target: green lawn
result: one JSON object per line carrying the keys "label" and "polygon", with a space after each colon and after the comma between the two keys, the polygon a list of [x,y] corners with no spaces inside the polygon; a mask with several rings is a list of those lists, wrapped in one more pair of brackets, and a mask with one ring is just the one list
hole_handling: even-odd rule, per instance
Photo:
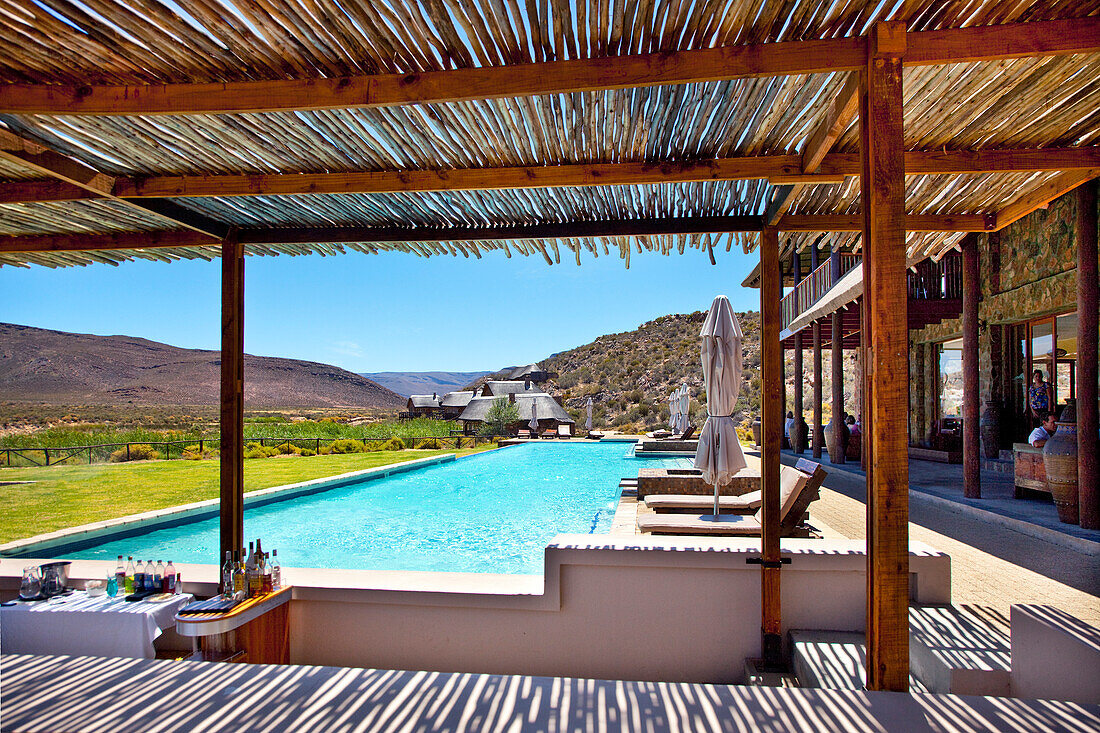
{"label": "green lawn", "polygon": [[[0,515],[0,543],[72,526],[218,497],[219,489],[219,460],[190,461],[174,460],[151,462],[22,468],[0,468],[0,481],[33,481],[37,483],[0,486],[0,504],[6,508]],[[472,450],[411,450],[305,457],[283,457],[246,460],[244,464],[245,491],[250,491],[447,453],[462,455],[483,451],[491,445]]]}

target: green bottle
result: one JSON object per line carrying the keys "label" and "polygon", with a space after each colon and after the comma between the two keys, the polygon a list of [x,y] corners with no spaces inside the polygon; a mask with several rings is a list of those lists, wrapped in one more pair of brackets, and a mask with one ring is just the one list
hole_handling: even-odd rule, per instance
{"label": "green bottle", "polygon": [[134,585],[135,569],[132,556],[128,556],[128,561],[125,571],[124,590],[128,595],[134,593]]}

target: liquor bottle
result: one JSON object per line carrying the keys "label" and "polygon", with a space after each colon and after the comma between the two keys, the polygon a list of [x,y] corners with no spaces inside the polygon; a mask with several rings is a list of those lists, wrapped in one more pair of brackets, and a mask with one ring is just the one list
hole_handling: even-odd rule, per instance
{"label": "liquor bottle", "polygon": [[277,556],[277,549],[273,549],[272,552],[271,568],[272,578],[272,586],[273,590],[278,590],[282,588],[282,583],[281,568]]}
{"label": "liquor bottle", "polygon": [[235,555],[233,565],[233,577],[232,590],[234,594],[238,592],[247,592],[247,583],[244,571],[244,565],[239,555]]}
{"label": "liquor bottle", "polygon": [[248,555],[245,564],[245,572],[247,588],[246,589],[246,596],[251,597],[258,595],[259,591],[259,579],[257,575],[257,569],[254,543],[250,542]]}
{"label": "liquor bottle", "polygon": [[122,587],[127,594],[132,594],[134,591],[134,583],[135,569],[132,556],[128,556],[128,562],[125,571],[125,576],[124,583]]}
{"label": "liquor bottle", "polygon": [[225,555],[225,562],[222,568],[221,586],[223,594],[230,595],[233,593],[233,567],[231,551],[226,550]]}
{"label": "liquor bottle", "polygon": [[126,570],[123,564],[123,556],[120,554],[117,558],[117,563],[114,574],[116,579],[117,589],[125,589]]}
{"label": "liquor bottle", "polygon": [[262,571],[261,589],[263,593],[271,593],[273,590],[273,581],[272,570],[270,565],[268,556],[266,554],[263,556]]}
{"label": "liquor bottle", "polygon": [[145,591],[145,567],[141,560],[138,558],[135,568],[133,584],[134,592],[139,593]]}
{"label": "liquor bottle", "polygon": [[165,579],[163,592],[170,593],[176,593],[176,589],[178,581],[178,577],[176,569],[171,560],[169,560],[165,570]]}

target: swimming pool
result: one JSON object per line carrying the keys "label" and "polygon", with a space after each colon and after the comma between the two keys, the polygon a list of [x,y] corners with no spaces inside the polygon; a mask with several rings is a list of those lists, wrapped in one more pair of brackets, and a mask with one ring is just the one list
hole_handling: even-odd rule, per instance
{"label": "swimming pool", "polygon": [[[296,567],[542,574],[544,545],[558,533],[603,533],[609,529],[620,494],[619,479],[637,475],[639,466],[680,466],[684,458],[633,458],[633,443],[537,443],[508,447],[412,471],[358,482],[314,494],[247,509],[244,520],[245,538],[262,537],[265,549],[276,548],[283,566]],[[212,563],[219,541],[216,517],[109,541],[68,554],[69,559],[112,559],[120,554],[179,562]]]}

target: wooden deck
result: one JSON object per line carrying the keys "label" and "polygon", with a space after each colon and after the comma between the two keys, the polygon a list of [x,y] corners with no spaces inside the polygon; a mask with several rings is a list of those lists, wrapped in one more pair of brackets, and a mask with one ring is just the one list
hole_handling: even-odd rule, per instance
{"label": "wooden deck", "polygon": [[938,695],[681,684],[274,665],[220,664],[158,660],[7,655],[0,658],[4,731],[161,731],[331,731],[432,730],[438,731],[699,730],[782,732],[916,730],[932,732],[1018,730],[1022,721],[1043,722],[1049,730],[1100,729],[1100,707],[1042,701]]}

